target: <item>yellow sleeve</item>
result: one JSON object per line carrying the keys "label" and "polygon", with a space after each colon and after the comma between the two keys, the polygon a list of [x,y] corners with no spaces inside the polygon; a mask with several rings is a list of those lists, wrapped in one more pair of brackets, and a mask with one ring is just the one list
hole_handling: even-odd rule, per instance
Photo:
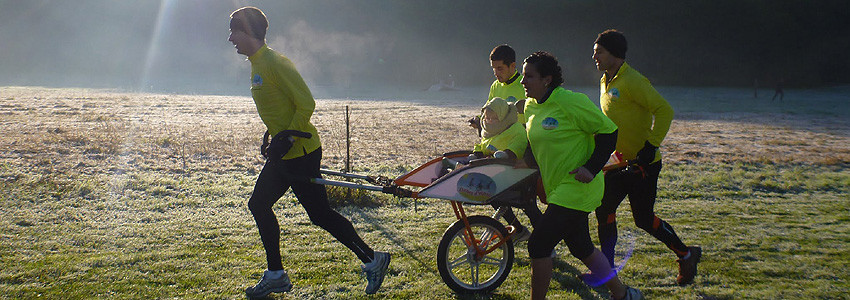
{"label": "yellow sleeve", "polygon": [[564,112],[571,112],[570,117],[572,117],[575,125],[581,130],[590,134],[605,134],[612,133],[618,129],[615,123],[609,118],[597,107],[593,104],[585,94],[571,92],[569,101],[560,101],[556,102]]}
{"label": "yellow sleeve", "polygon": [[511,140],[509,144],[506,148],[507,150],[511,150],[518,158],[522,158],[528,145],[528,141],[526,132],[522,124],[518,123],[514,123],[508,130],[512,136]]}
{"label": "yellow sleeve", "polygon": [[487,101],[485,101],[485,104],[491,100],[495,97],[495,95],[494,91],[498,82],[499,81],[494,81],[491,85],[489,91],[487,99]]}
{"label": "yellow sleeve", "polygon": [[485,151],[485,146],[483,141],[475,145],[472,151],[473,152],[479,152],[484,153]]}
{"label": "yellow sleeve", "polygon": [[289,94],[295,109],[290,124],[286,125],[285,129],[304,131],[309,131],[310,127],[308,124],[315,109],[315,101],[309,89],[303,79],[291,63],[281,68],[277,68],[277,74],[284,92]]}
{"label": "yellow sleeve", "polygon": [[674,111],[670,105],[657,91],[650,83],[647,79],[643,79],[642,83],[634,85],[633,97],[638,104],[644,106],[654,117],[654,121],[648,139],[650,143],[656,146],[660,146],[670,128],[674,115]]}

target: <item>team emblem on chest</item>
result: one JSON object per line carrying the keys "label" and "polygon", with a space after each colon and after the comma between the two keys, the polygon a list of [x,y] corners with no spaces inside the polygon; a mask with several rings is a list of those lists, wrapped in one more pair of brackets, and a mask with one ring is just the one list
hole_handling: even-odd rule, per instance
{"label": "team emblem on chest", "polygon": [[259,74],[255,74],[252,79],[252,87],[261,87],[263,83],[263,79],[262,78]]}
{"label": "team emblem on chest", "polygon": [[554,129],[558,127],[559,123],[557,120],[551,117],[547,117],[541,122],[542,128],[546,130],[550,130]]}

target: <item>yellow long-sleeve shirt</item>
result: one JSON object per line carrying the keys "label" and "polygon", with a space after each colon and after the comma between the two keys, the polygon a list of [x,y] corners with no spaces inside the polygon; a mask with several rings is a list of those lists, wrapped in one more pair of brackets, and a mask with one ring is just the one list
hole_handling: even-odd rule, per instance
{"label": "yellow long-sleeve shirt", "polygon": [[[626,63],[624,63],[610,82],[606,83],[608,79],[603,75],[600,81],[600,105],[603,113],[613,121],[619,129],[616,150],[622,153],[624,159],[630,160],[635,158],[639,150],[643,148],[646,141],[656,146],[660,146],[670,127],[674,113],[673,109],[665,99],[659,94],[645,77]],[[654,162],[661,160],[661,153],[657,150]]]}
{"label": "yellow long-sleeve shirt", "polygon": [[315,101],[309,89],[291,61],[286,57],[263,45],[257,52],[248,57],[252,67],[251,84],[251,92],[260,117],[272,136],[284,130],[296,130],[311,133],[312,138],[295,138],[291,150],[283,156],[284,160],[300,157],[317,149],[322,145],[316,128],[309,122],[315,107]]}

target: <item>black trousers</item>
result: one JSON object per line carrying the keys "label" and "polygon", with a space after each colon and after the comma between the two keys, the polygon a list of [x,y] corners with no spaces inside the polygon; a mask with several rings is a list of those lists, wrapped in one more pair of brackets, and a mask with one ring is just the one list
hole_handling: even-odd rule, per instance
{"label": "black trousers", "polygon": [[632,213],[636,226],[646,231],[676,253],[680,258],[687,254],[688,248],[680,239],[670,225],[656,216],[654,212],[654,206],[656,198],[658,177],[663,164],[659,161],[647,166],[643,173],[626,170],[610,170],[605,175],[605,190],[601,206],[597,208],[595,212],[598,223],[598,234],[602,251],[608,259],[611,266],[614,267],[614,250],[617,240],[616,211],[621,202],[628,196]]}
{"label": "black trousers", "polygon": [[359,237],[350,221],[329,206],[326,189],[324,185],[310,183],[308,178],[320,178],[320,164],[322,156],[321,148],[303,156],[288,160],[284,160],[275,162],[271,160],[267,161],[258,178],[251,197],[248,206],[256,222],[265,251],[269,270],[283,270],[280,252],[280,227],[272,208],[282,195],[291,187],[299,202],[304,208],[313,224],[320,226],[351,250],[364,263],[370,262],[374,255],[373,250]]}

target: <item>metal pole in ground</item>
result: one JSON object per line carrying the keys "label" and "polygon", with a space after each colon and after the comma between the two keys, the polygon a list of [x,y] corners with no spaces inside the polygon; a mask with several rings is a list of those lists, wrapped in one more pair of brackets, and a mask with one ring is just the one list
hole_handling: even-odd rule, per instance
{"label": "metal pole in ground", "polygon": [[[345,112],[346,134],[346,156],[345,169],[345,173],[349,173],[351,169],[350,168],[350,130],[349,107],[347,104],[345,107]],[[348,189],[347,192],[348,199],[351,200],[351,189]]]}
{"label": "metal pole in ground", "polygon": [[347,104],[345,107],[345,114],[346,136],[346,152],[345,171],[346,173],[350,172],[350,138],[349,111],[349,107]]}

